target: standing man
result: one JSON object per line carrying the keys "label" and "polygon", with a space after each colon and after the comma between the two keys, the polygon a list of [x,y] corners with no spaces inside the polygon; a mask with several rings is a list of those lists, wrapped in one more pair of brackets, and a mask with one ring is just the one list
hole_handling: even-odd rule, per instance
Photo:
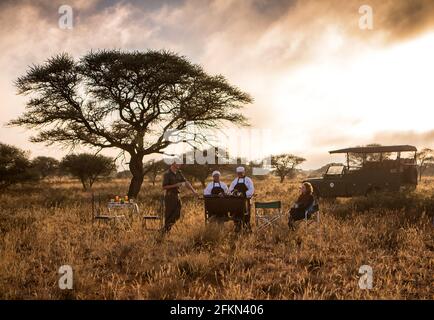
{"label": "standing man", "polygon": [[239,213],[235,215],[235,231],[237,232],[241,230],[241,225],[248,230],[246,231],[251,231],[250,218],[251,214],[250,213],[250,199],[254,193],[254,187],[253,182],[250,178],[245,176],[245,167],[237,167],[236,169],[237,177],[234,179],[229,188],[229,192],[236,195],[244,197],[247,199],[247,213],[240,215]]}
{"label": "standing man", "polygon": [[179,170],[181,165],[174,162],[170,166],[167,172],[164,174],[162,186],[165,191],[165,196],[164,200],[165,208],[165,225],[163,229],[163,232],[167,233],[180,217],[181,207],[181,202],[179,198],[179,188],[185,185],[196,195],[198,195],[197,193],[190,183],[187,181]]}

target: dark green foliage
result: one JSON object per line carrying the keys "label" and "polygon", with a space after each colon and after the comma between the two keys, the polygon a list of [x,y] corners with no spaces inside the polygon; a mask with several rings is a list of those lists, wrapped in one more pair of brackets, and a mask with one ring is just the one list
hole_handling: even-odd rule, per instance
{"label": "dark green foliage", "polygon": [[0,189],[4,189],[11,185],[18,183],[37,181],[38,179],[38,175],[32,168],[31,163],[26,152],[16,147],[9,145],[0,143]]}
{"label": "dark green foliage", "polygon": [[33,159],[32,158],[31,164],[32,168],[38,173],[41,179],[43,179],[49,176],[55,175],[58,171],[59,163],[59,161],[51,157],[40,156]]}
{"label": "dark green foliage", "polygon": [[84,190],[90,189],[95,181],[99,177],[108,176],[113,173],[116,169],[114,159],[100,155],[94,155],[86,153],[80,154],[72,154],[65,156],[62,160],[60,164],[60,169],[65,172],[79,179],[83,186]]}

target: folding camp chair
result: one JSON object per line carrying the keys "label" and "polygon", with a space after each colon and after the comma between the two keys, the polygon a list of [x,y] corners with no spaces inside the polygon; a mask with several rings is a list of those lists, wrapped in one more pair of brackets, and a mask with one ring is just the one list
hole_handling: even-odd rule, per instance
{"label": "folding camp chair", "polygon": [[274,224],[281,218],[282,214],[281,201],[274,201],[270,202],[255,202],[255,218],[256,226],[258,231],[263,229]]}
{"label": "folding camp chair", "polygon": [[317,199],[314,199],[314,201],[310,207],[305,211],[305,219],[306,231],[308,225],[316,220],[316,221],[318,224],[318,231],[319,233],[320,221],[320,213],[319,204]]}

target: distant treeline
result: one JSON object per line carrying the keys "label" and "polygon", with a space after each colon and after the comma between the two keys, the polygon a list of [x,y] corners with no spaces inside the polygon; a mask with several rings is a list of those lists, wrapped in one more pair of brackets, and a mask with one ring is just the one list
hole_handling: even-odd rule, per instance
{"label": "distant treeline", "polygon": [[[28,152],[11,145],[0,143],[0,190],[12,185],[22,183],[35,183],[51,177],[72,177],[80,180],[84,190],[90,189],[96,180],[103,178],[133,178],[132,173],[128,170],[117,172],[114,158],[108,157],[98,154],[84,153],[67,155],[60,160],[45,156],[39,156],[31,159]],[[218,158],[218,152],[214,154],[216,158],[210,163],[200,164],[196,162],[186,161],[192,157],[193,151],[179,156],[185,164],[182,168],[184,175],[192,181],[197,181],[204,187],[214,170],[218,170],[223,174],[234,174],[236,167],[242,165],[246,168],[246,174],[252,176],[254,168],[263,167],[267,162],[263,160],[251,161],[241,158],[230,158],[228,164],[219,164]],[[281,154],[272,156],[268,164],[269,173],[265,175],[255,175],[255,179],[263,179],[269,174],[277,175],[282,183],[285,178],[295,178],[301,171],[296,167],[306,159],[290,154]],[[152,159],[143,164],[143,173],[154,186],[158,176],[168,169],[168,165],[165,161]],[[210,150],[206,150],[202,152],[205,157]]]}

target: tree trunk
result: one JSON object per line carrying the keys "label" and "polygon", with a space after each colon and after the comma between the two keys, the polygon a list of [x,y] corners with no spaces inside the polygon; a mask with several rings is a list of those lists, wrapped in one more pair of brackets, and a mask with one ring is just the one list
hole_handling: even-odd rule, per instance
{"label": "tree trunk", "polygon": [[280,183],[283,183],[284,179],[285,179],[285,175],[280,175]]}
{"label": "tree trunk", "polygon": [[131,180],[128,192],[128,197],[131,198],[137,198],[138,195],[145,176],[143,168],[143,156],[137,155],[131,155],[130,163],[129,164],[129,168],[132,175],[133,176]]}
{"label": "tree trunk", "polygon": [[83,187],[84,192],[85,191],[87,191],[87,186],[85,180],[86,179],[80,179]]}

